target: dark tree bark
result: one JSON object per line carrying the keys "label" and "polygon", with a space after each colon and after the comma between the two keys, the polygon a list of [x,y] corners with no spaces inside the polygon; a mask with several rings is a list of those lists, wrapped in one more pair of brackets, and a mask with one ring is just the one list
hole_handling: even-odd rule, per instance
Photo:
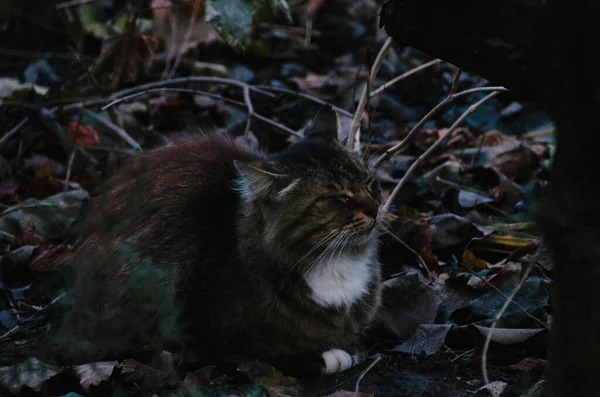
{"label": "dark tree bark", "polygon": [[600,49],[600,2],[593,0],[486,0],[458,0],[442,2],[430,0],[389,0],[382,8],[381,21],[387,31],[398,43],[409,45],[446,60],[469,72],[477,74],[541,104],[554,120],[557,128],[557,152],[554,162],[550,196],[538,216],[546,240],[555,253],[556,269],[554,286],[555,320],[552,332],[552,362],[548,394],[557,397],[587,397],[599,394],[600,352],[600,139],[600,67],[592,60]]}

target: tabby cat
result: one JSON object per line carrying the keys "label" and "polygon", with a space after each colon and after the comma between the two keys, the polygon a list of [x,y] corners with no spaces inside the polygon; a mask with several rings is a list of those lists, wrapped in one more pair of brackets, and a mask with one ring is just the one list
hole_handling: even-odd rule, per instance
{"label": "tabby cat", "polygon": [[[174,328],[166,328],[167,317],[176,312],[185,343],[185,352],[194,351],[205,363],[235,363],[250,359],[261,359],[288,374],[299,376],[343,371],[357,362],[360,351],[359,334],[373,318],[380,303],[381,285],[377,249],[381,218],[381,192],[377,178],[358,152],[348,149],[338,141],[339,123],[333,109],[321,108],[304,138],[277,154],[266,156],[231,138],[216,134],[183,137],[136,157],[112,181],[106,193],[95,198],[92,206],[91,227],[78,244],[75,253],[79,273],[73,312],[69,316],[70,324],[83,323],[89,328],[111,330],[131,348],[134,342],[162,332],[165,338],[174,338]],[[126,334],[135,334],[135,338],[127,339]]]}

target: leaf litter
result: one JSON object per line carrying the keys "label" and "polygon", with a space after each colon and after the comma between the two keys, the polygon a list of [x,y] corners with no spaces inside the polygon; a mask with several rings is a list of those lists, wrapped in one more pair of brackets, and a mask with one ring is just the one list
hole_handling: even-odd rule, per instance
{"label": "leaf litter", "polygon": [[[301,133],[324,100],[350,113],[356,106],[378,48],[386,35],[374,27],[378,5],[375,1],[250,1],[153,0],[143,2],[147,8],[135,15],[120,2],[92,2],[29,10],[27,21],[8,11],[6,26],[0,35],[0,47],[32,53],[30,58],[10,54],[0,70],[0,362],[0,390],[17,395],[25,389],[54,392],[53,377],[74,378],[79,388],[57,391],[54,395],[81,395],[124,390],[172,396],[185,389],[193,395],[277,395],[352,396],[357,383],[362,396],[394,395],[459,396],[478,391],[501,396],[533,395],[545,377],[544,365],[549,355],[545,337],[552,318],[549,285],[554,273],[551,257],[539,239],[531,209],[543,198],[555,144],[545,119],[530,104],[520,102],[509,93],[499,95],[469,117],[410,177],[390,207],[387,231],[381,238],[381,258],[385,278],[384,303],[376,324],[369,330],[370,354],[381,353],[383,359],[371,368],[361,366],[339,375],[298,384],[271,367],[249,362],[233,373],[209,366],[189,368],[179,364],[178,351],[173,351],[171,367],[131,357],[93,363],[49,364],[37,359],[36,342],[57,324],[53,313],[70,308],[68,286],[53,279],[65,269],[49,266],[61,257],[67,262],[88,200],[116,167],[137,150],[150,148],[183,132],[213,128],[253,142],[268,152],[280,150],[292,140],[289,131]],[[441,62],[389,87],[369,101],[360,132],[364,154],[373,162],[382,152],[403,140],[414,125],[449,94],[455,74],[454,66]],[[477,94],[453,102],[431,118],[402,151],[393,154],[377,169],[386,198],[416,159],[441,136],[466,108],[484,95]],[[133,97],[105,110],[101,107],[132,92],[130,88],[174,77],[216,77],[241,81],[272,94],[250,93],[254,112],[271,122],[254,117],[246,134],[247,118],[243,90],[223,81],[197,81],[178,91],[159,90]],[[431,59],[414,49],[391,48],[377,76],[374,88]],[[488,366],[494,369],[492,383],[481,386],[479,350],[488,334],[492,340]],[[491,323],[531,262],[534,269],[492,332]],[[484,79],[462,72],[457,86],[461,89],[489,84]],[[37,41],[59,56],[46,58],[31,44]],[[65,34],[58,13],[66,17],[73,29]],[[520,373],[534,374],[523,384]],[[78,42],[76,53],[67,43]]]}

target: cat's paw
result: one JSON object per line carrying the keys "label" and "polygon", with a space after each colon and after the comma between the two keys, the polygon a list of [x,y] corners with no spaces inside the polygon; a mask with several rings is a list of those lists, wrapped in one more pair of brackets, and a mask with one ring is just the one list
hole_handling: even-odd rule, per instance
{"label": "cat's paw", "polygon": [[322,357],[325,363],[325,366],[322,371],[325,374],[330,374],[334,373],[341,372],[351,367],[355,362],[355,358],[345,351],[340,349],[333,349],[323,352]]}

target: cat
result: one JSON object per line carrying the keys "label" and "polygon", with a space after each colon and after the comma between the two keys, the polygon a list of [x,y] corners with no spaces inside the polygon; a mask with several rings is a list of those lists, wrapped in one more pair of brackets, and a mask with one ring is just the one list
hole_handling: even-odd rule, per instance
{"label": "cat", "polygon": [[127,348],[162,331],[162,337],[175,339],[175,327],[165,327],[167,316],[176,316],[175,323],[180,325],[186,351],[194,351],[206,364],[236,363],[257,358],[292,376],[311,376],[343,371],[360,361],[360,332],[374,317],[380,304],[382,284],[378,259],[378,241],[382,218],[380,185],[374,173],[358,152],[339,143],[339,119],[332,108],[319,109],[305,137],[270,157],[230,137],[216,133],[183,137],[133,158],[130,164],[112,179],[106,192],[94,199],[86,233],[76,245],[73,260],[77,267],[75,304],[66,325],[84,324],[87,329],[103,329]]}

